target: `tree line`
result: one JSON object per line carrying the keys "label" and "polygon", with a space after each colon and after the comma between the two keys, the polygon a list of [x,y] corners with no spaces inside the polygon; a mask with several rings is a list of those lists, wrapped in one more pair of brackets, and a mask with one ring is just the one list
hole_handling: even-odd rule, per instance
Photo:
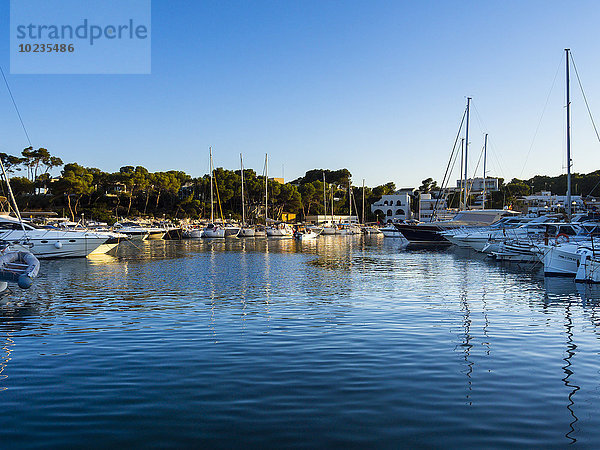
{"label": "tree line", "polygon": [[[21,211],[54,211],[63,216],[70,216],[73,221],[82,217],[112,223],[124,217],[138,216],[177,219],[209,219],[211,210],[210,173],[196,178],[177,170],[151,172],[142,166],[122,166],[118,172],[110,173],[94,167],[86,167],[75,162],[64,164],[60,157],[53,156],[45,147],[35,150],[29,146],[18,156],[0,153],[0,159],[10,176],[11,186]],[[316,169],[306,172],[305,176],[287,183],[281,183],[272,179],[268,179],[267,212],[269,218],[279,220],[284,213],[292,213],[301,218],[316,214],[332,213],[337,215],[349,213],[349,186],[352,174],[346,169],[333,170]],[[242,211],[241,184],[241,171],[217,167],[213,173],[215,190],[213,208],[215,219],[241,219]],[[247,222],[253,223],[264,222],[265,208],[265,176],[257,174],[253,169],[244,169],[244,202]],[[393,193],[395,189],[393,182],[373,188],[365,188],[365,200],[367,205],[379,199],[381,195]],[[360,212],[363,188],[352,187],[353,213]],[[62,166],[60,176],[52,178],[49,171]],[[2,196],[8,197],[6,185],[1,183]],[[373,219],[367,206],[367,219]]]}
{"label": "tree line", "polygon": [[[11,178],[11,186],[21,210],[34,210],[54,211],[75,220],[83,215],[87,218],[112,223],[124,217],[139,216],[176,219],[209,219],[211,210],[210,187],[210,174],[195,178],[182,171],[175,170],[151,172],[142,166],[124,166],[114,173],[105,172],[97,168],[83,166],[75,162],[64,164],[61,158],[51,155],[47,149],[27,147],[19,157],[0,152],[0,159]],[[301,220],[309,215],[324,214],[344,215],[349,213],[349,201],[352,173],[344,168],[339,170],[315,169],[307,171],[304,176],[287,183],[268,180],[267,213],[269,218],[280,220],[284,212],[296,214]],[[501,208],[517,201],[519,197],[543,190],[558,194],[566,193],[566,174],[555,177],[535,176],[528,180],[514,179],[505,184],[503,179],[499,179],[499,190],[488,194],[487,208]],[[219,167],[214,170],[215,193],[213,207],[215,219],[241,219],[242,211],[241,186],[241,171]],[[253,169],[244,169],[244,201],[247,221],[254,224],[265,220],[265,177],[256,173]],[[352,213],[362,217],[362,199],[365,195],[365,221],[375,221],[379,219],[370,212],[370,205],[385,195],[393,194],[397,187],[392,181],[372,188],[351,186]],[[591,195],[600,188],[600,174],[600,170],[587,174],[572,174],[573,194]],[[413,212],[417,213],[419,193],[436,192],[440,189],[432,178],[425,179],[413,195]],[[458,206],[458,195],[449,194],[448,201],[450,207]],[[60,176],[52,179],[50,171],[62,166]],[[8,197],[6,186],[1,183],[2,195]]]}

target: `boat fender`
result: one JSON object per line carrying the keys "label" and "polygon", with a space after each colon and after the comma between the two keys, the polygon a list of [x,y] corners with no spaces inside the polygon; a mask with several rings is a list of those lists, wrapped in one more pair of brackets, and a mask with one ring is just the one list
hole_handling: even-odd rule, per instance
{"label": "boat fender", "polygon": [[559,239],[560,237],[564,237],[566,239],[565,242],[569,242],[569,236],[567,234],[563,233],[558,233],[555,239],[557,244],[559,243]]}
{"label": "boat fender", "polygon": [[32,286],[33,282],[33,279],[27,275],[23,274],[18,277],[17,283],[18,285],[21,289],[28,289]]}
{"label": "boat fender", "polygon": [[54,245],[55,248],[60,249],[62,248],[62,243],[59,241],[57,241]]}

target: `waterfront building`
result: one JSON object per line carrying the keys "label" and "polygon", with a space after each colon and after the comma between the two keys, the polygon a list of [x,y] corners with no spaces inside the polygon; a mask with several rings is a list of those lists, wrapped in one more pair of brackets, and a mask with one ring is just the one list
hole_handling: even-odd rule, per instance
{"label": "waterfront building", "polygon": [[[543,191],[530,195],[522,197],[522,200],[527,209],[527,213],[544,214],[548,212],[556,212],[565,209],[565,205],[567,197],[566,195],[554,195],[549,191]],[[572,209],[574,211],[580,211],[584,209],[584,202],[581,195],[571,195]]]}
{"label": "waterfront building", "polygon": [[[469,178],[466,184],[472,199],[469,205],[472,208],[479,208],[483,207],[484,178],[480,177]],[[485,185],[487,196],[486,204],[489,208],[489,193],[499,191],[500,181],[499,183],[499,178],[493,177],[485,177]],[[455,191],[460,192],[464,184],[464,180],[457,180]]]}
{"label": "waterfront building", "polygon": [[371,205],[371,212],[374,213],[379,221],[385,223],[411,219],[411,200],[414,189],[410,188],[397,190],[394,194],[387,195],[383,195],[381,199]]}
{"label": "waterfront building", "polygon": [[424,222],[431,222],[435,212],[434,220],[444,220],[452,218],[456,213],[456,211],[449,212],[446,199],[443,197],[438,198],[430,193],[421,193],[419,199],[419,211],[418,220]]}
{"label": "waterfront building", "polygon": [[351,216],[347,215],[324,215],[309,215],[305,218],[306,223],[317,225],[317,224],[329,226],[340,223],[348,223],[359,224],[358,216],[354,215]]}

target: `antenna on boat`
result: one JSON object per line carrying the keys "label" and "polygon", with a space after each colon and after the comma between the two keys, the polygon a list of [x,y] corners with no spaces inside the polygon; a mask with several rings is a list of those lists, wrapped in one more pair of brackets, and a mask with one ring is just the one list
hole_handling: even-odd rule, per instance
{"label": "antenna on boat", "polygon": [[566,130],[566,141],[567,163],[567,188],[566,211],[569,222],[572,214],[571,205],[571,165],[572,165],[570,153],[570,88],[569,65],[569,59],[570,49],[565,49],[566,59]]}

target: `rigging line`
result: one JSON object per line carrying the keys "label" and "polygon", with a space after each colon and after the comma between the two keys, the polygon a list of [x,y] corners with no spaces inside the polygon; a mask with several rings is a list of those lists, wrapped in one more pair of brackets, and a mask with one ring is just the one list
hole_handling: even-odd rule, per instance
{"label": "rigging line", "polygon": [[531,143],[523,164],[519,177],[520,178],[522,177],[524,170],[531,152],[535,143],[541,124],[549,103],[550,98],[555,86],[557,77],[560,69],[563,62],[564,56],[561,55],[561,58],[557,67],[550,90],[548,94],[539,120],[534,133]]}
{"label": "rigging line", "polygon": [[21,115],[18,108],[15,100],[4,72],[1,66],[0,67],[0,72],[3,78],[14,107],[21,124],[25,134],[30,147],[33,147],[28,133]]}
{"label": "rigging line", "polygon": [[[482,159],[484,151],[484,147],[483,146],[478,160],[472,176],[468,191],[467,190],[467,195],[470,195],[472,190],[475,178],[477,171]],[[485,181],[485,175],[484,177],[484,183]]]}
{"label": "rigging line", "polygon": [[583,88],[575,62],[574,63],[572,52],[571,54],[571,61],[575,70],[576,77],[578,81],[579,86],[582,93],[583,98],[594,129],[596,135],[599,141],[600,141],[600,135],[598,131],[589,106],[586,95]]}
{"label": "rigging line", "polygon": [[[507,173],[501,161],[499,156],[499,152],[495,149],[495,145],[490,138],[488,141],[488,150],[491,155],[495,158],[497,167],[496,170],[498,173],[503,174]],[[488,133],[489,129],[483,121],[479,112],[476,106],[476,102],[471,102],[475,112],[475,116],[480,125],[482,133]]]}
{"label": "rigging line", "polygon": [[[434,206],[434,211],[429,221],[433,221],[433,216],[434,218],[436,212],[440,197],[444,188],[444,184],[449,181],[450,177],[449,176],[450,164],[451,166],[453,156],[456,148],[467,112],[466,108],[465,108],[455,140],[449,161],[439,190],[438,197]],[[446,177],[448,177],[448,181],[446,181]],[[453,170],[454,165],[453,163],[452,168]]]}

